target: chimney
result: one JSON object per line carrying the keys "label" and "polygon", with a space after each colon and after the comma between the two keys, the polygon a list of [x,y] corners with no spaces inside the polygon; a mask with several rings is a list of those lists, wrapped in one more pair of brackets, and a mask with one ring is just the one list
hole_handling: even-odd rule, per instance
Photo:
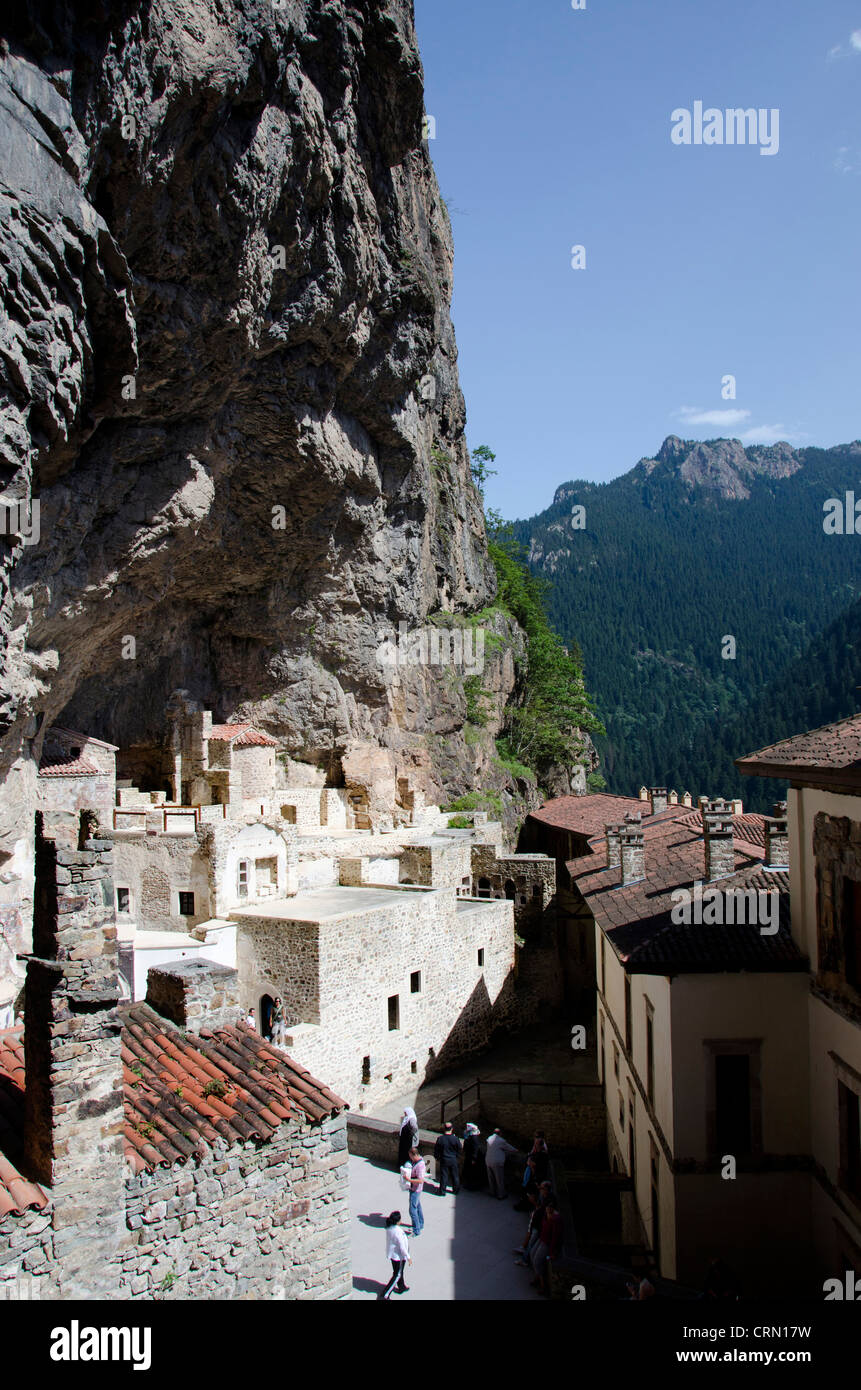
{"label": "chimney", "polygon": [[735,867],[734,843],[731,806],[725,801],[719,798],[712,801],[701,799],[701,809],[705,850],[705,878],[711,881],[734,873]]}
{"label": "chimney", "polygon": [[668,805],[678,805],[679,799],[678,793],[674,788],[668,792]]}
{"label": "chimney", "polygon": [[688,807],[692,807],[692,797],[690,792],[687,791],[682,794],[681,803],[682,805]]}
{"label": "chimney", "polygon": [[605,835],[607,854],[607,867],[621,867],[620,838],[623,828],[620,823],[605,825]]}
{"label": "chimney", "polygon": [[45,838],[42,814],[36,813],[33,955],[28,959],[25,1000],[25,1160],[32,1178],[52,1188],[55,1210],[53,1238],[60,1298],[106,1298],[116,1286],[116,1272],[110,1264],[125,1236],[122,1067],[118,1001],[120,993],[112,873],[113,841],[82,817],[80,849],[59,848],[54,840]]}
{"label": "chimney", "polygon": [[743,803],[741,799],[736,798],[731,801],[731,808],[733,816],[743,816]]}
{"label": "chimney", "polygon": [[644,879],[645,875],[644,842],[643,830],[632,826],[627,826],[621,831],[620,840],[621,876],[623,885]]}
{"label": "chimney", "polygon": [[789,867],[787,804],[785,801],[774,804],[773,808],[774,816],[765,818],[765,842],[766,848],[765,867],[772,869],[784,869]]}
{"label": "chimney", "polygon": [[638,810],[637,812],[627,812],[625,818],[625,824],[637,827],[641,826],[642,812]]}
{"label": "chimney", "polygon": [[645,786],[641,786],[639,793],[639,799],[642,801],[647,801],[649,798],[649,794],[647,789]]}
{"label": "chimney", "polygon": [[649,797],[651,804],[651,809],[652,815],[656,815],[668,808],[667,791],[666,787],[653,787],[649,789]]}
{"label": "chimney", "polygon": [[202,958],[191,958],[149,969],[147,976],[146,1003],[163,1017],[191,1033],[199,1033],[202,1028],[217,1028],[235,1024],[240,1018],[238,971]]}

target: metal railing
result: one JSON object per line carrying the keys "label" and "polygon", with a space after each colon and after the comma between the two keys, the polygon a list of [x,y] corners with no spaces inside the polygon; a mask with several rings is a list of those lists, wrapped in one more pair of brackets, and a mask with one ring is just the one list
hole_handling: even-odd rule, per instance
{"label": "metal railing", "polygon": [[477,1078],[459,1089],[450,1096],[417,1114],[419,1125],[428,1117],[435,1118],[438,1114],[440,1124],[445,1124],[449,1107],[456,1106],[455,1113],[459,1113],[473,1103],[480,1104],[483,1093],[491,1103],[494,1098],[498,1101],[510,1100],[525,1103],[541,1101],[550,1104],[603,1104],[602,1087],[600,1083],[573,1083],[558,1081],[533,1081],[518,1079],[485,1079]]}

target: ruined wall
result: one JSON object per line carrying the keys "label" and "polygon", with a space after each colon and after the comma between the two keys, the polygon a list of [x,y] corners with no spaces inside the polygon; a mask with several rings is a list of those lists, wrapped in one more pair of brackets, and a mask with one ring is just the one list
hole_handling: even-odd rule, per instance
{"label": "ruined wall", "polygon": [[343,1113],[315,1125],[284,1122],[266,1145],[219,1143],[203,1161],[145,1172],[125,1182],[129,1242],[116,1271],[119,1297],[196,1299],[203,1287],[208,1297],[306,1300],[348,1298],[352,1289],[347,1174],[346,1117]]}

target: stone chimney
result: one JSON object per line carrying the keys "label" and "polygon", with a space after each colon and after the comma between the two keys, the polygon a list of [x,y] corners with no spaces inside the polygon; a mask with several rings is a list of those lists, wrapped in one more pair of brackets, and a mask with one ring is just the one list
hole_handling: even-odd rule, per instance
{"label": "stone chimney", "polygon": [[621,863],[620,838],[624,827],[620,823],[605,825],[605,835],[607,854],[607,868],[620,867]]}
{"label": "stone chimney", "polygon": [[656,815],[667,809],[668,804],[666,787],[653,787],[649,789],[649,797],[652,815]]}
{"label": "stone chimney", "polygon": [[620,840],[621,874],[622,885],[641,880],[645,877],[644,837],[642,830],[633,826],[627,826],[621,831]]}
{"label": "stone chimney", "polygon": [[739,816],[743,815],[743,803],[741,799],[736,798],[730,802],[733,816]]}
{"label": "stone chimney", "polygon": [[53,1240],[60,1297],[94,1299],[108,1296],[116,1286],[116,1270],[110,1266],[125,1235],[122,1068],[118,1001],[120,992],[112,874],[113,841],[82,818],[80,849],[60,848],[44,835],[43,815],[36,813],[33,955],[28,959],[25,998],[25,1159],[30,1177],[52,1188],[55,1207]]}
{"label": "stone chimney", "polygon": [[645,786],[641,786],[639,793],[639,799],[642,801],[647,801],[649,798],[649,792]]}
{"label": "stone chimney", "polygon": [[686,791],[683,794],[681,798],[681,805],[688,807],[692,807],[692,796],[690,792]]}
{"label": "stone chimney", "polygon": [[199,1033],[202,1028],[217,1028],[235,1024],[241,1016],[237,970],[199,957],[151,968],[147,975],[146,1003],[163,1017],[192,1033]]}
{"label": "stone chimney", "polygon": [[772,869],[788,868],[789,860],[787,802],[776,802],[773,807],[774,816],[765,818],[765,841],[766,849],[765,866]]}
{"label": "stone chimney", "polygon": [[710,881],[732,874],[735,869],[734,843],[731,805],[722,799],[701,803],[701,809],[705,850],[705,878]]}
{"label": "stone chimney", "polygon": [[672,806],[678,805],[679,799],[678,793],[675,789],[671,789],[668,794],[668,804]]}

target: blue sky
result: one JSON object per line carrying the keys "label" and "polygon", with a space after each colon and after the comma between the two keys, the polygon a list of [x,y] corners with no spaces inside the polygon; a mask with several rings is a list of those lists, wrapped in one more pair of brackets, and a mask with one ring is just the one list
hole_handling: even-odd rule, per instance
{"label": "blue sky", "polygon": [[[416,0],[416,21],[426,78],[426,109],[437,125],[430,149],[455,233],[455,321],[471,448],[488,443],[499,456],[486,501],[509,517],[528,516],[548,506],[557,484],[576,477],[607,481],[656,451],[667,434],[829,446],[861,436],[861,0],[590,0],[577,12],[564,0]],[[762,155],[759,144],[673,144],[671,114],[698,101],[719,111],[739,107],[779,111],[779,149]],[[586,269],[571,269],[574,245],[586,247]],[[736,399],[722,398],[722,379],[736,376]]]}

